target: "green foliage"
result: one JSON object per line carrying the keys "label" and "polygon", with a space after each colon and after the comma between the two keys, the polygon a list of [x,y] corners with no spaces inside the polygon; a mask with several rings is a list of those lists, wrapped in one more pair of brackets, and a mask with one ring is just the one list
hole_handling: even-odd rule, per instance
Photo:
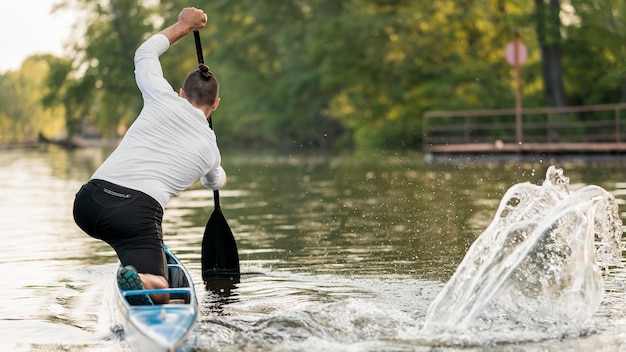
{"label": "green foliage", "polygon": [[626,2],[622,1],[602,0],[571,0],[572,9],[568,13],[568,20],[572,22],[567,28],[564,46],[566,53],[564,61],[567,89],[570,96],[578,105],[626,102],[626,22],[624,18],[626,11]]}
{"label": "green foliage", "polygon": [[19,70],[0,75],[0,123],[0,143],[4,144],[36,140],[40,133],[49,136],[58,137],[64,134],[63,125],[63,112],[58,109],[51,109],[45,110],[41,102],[47,91],[45,81],[49,68],[49,60],[53,59],[49,56],[39,56],[35,55],[26,59]]}
{"label": "green foliage", "polygon": [[75,57],[70,61],[59,60],[53,64],[48,83],[56,92],[46,97],[46,106],[62,105],[66,111],[67,129],[71,136],[81,131],[81,126],[86,123],[97,126],[104,136],[115,136],[119,130],[129,125],[141,109],[141,98],[135,85],[133,60],[134,52],[148,34],[154,31],[154,26],[151,21],[154,9],[142,5],[136,1],[126,0],[93,1],[85,0],[68,0],[60,6],[75,7],[88,15],[80,27],[85,27],[83,38],[74,45]]}
{"label": "green foliage", "polygon": [[[107,0],[65,0],[59,7],[71,7],[85,14],[76,25],[82,34],[71,58],[49,58],[48,90],[44,102],[47,107],[64,107],[68,134],[77,134],[85,124],[95,126],[106,136],[123,132],[140,110],[142,103],[133,75],[133,54],[140,43],[153,33],[175,22],[180,9],[187,6],[202,8],[208,15],[208,26],[201,31],[206,62],[220,79],[222,103],[213,118],[221,145],[270,146],[285,148],[420,148],[422,132],[421,113],[430,110],[512,108],[515,103],[515,71],[504,61],[504,48],[517,28],[530,56],[521,69],[524,107],[541,107],[545,101],[542,74],[542,59],[537,41],[538,36],[562,47],[565,90],[572,105],[626,102],[624,1],[574,0],[561,2],[561,18],[539,17],[532,1],[516,0],[411,1],[407,0],[292,0],[270,1],[248,0],[167,0],[155,1]],[[197,66],[193,40],[190,36],[182,40],[161,57],[165,75],[175,89],[179,88],[186,74]],[[3,108],[0,121],[8,121],[7,110]],[[549,30],[550,38],[538,32],[542,28]]]}
{"label": "green foliage", "polygon": [[[270,3],[251,0],[234,2],[225,0],[207,2],[205,8],[213,24],[209,40],[216,64],[226,66],[223,72],[226,83],[234,85],[238,99],[235,106],[229,107],[229,99],[224,101],[225,109],[231,109],[237,121],[228,126],[233,137],[244,135],[251,140],[264,139],[281,146],[344,146],[354,143],[359,146],[419,147],[421,137],[419,112],[429,109],[441,109],[502,107],[515,102],[509,76],[511,71],[502,58],[502,48],[511,37],[512,29],[504,9],[497,11],[499,1],[440,2],[435,4],[406,1],[285,1]],[[223,97],[227,97],[229,86],[224,86]],[[492,48],[497,45],[497,55]]]}

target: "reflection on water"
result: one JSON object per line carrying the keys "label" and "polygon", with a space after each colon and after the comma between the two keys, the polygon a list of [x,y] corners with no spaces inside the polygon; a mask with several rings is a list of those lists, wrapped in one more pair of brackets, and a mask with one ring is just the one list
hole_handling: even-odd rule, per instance
{"label": "reflection on water", "polygon": [[[490,223],[504,193],[511,185],[526,181],[539,185],[550,162],[424,163],[422,154],[363,156],[273,155],[245,152],[222,156],[229,178],[227,189],[220,191],[222,208],[238,242],[243,275],[240,283],[233,286],[230,295],[207,291],[200,283],[200,247],[204,227],[213,207],[212,193],[196,185],[173,200],[165,215],[164,234],[168,245],[190,269],[200,296],[202,315],[195,335],[199,351],[292,350],[427,351],[433,343],[419,338],[429,305],[452,275],[473,241]],[[48,151],[0,151],[0,209],[3,256],[0,267],[6,278],[0,284],[4,299],[0,309],[1,349],[20,350],[125,351],[116,334],[116,320],[107,299],[116,257],[107,246],[81,233],[71,219],[71,206],[74,194],[108,153],[94,148],[69,152],[52,149]],[[541,341],[521,345],[520,350],[541,351],[619,349],[626,336],[623,271],[615,271],[605,281],[605,298],[593,319],[595,324],[588,337]],[[594,183],[614,194],[621,207],[626,196],[626,164],[614,161],[594,162],[557,162],[565,171],[574,189]],[[474,350],[488,350],[495,347],[483,346]]]}

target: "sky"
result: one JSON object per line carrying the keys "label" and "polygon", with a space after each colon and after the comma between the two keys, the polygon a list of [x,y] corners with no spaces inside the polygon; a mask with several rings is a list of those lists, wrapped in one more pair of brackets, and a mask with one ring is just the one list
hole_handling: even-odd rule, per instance
{"label": "sky", "polygon": [[57,11],[53,14],[50,13],[53,6],[62,0],[0,0],[0,73],[18,70],[25,58],[34,54],[48,53],[60,56],[64,53],[63,46],[71,37],[71,30],[76,15],[66,10]]}

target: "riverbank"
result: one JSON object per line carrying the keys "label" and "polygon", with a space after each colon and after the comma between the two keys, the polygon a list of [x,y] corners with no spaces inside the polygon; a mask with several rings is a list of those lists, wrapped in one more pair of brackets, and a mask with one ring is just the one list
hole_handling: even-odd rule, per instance
{"label": "riverbank", "polygon": [[66,149],[86,148],[93,147],[99,148],[102,147],[116,147],[122,139],[85,138],[81,137],[75,137],[70,140],[64,139],[50,139],[40,136],[37,140],[31,141],[15,142],[0,144],[0,150],[16,150],[39,149],[45,148],[49,146],[57,146]]}

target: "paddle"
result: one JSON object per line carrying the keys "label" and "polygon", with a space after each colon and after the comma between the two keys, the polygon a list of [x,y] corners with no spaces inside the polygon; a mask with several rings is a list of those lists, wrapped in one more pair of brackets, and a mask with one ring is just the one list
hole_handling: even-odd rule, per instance
{"label": "paddle", "polygon": [[[219,190],[214,190],[214,209],[206,225],[202,243],[201,263],[202,277],[205,282],[207,289],[212,288],[223,288],[233,283],[239,282],[240,276],[240,270],[237,246],[232,232],[221,210],[219,194]],[[198,31],[194,31],[194,36],[197,55],[199,64],[204,64],[203,56],[199,33]],[[211,114],[208,119],[210,128],[213,129]]]}

